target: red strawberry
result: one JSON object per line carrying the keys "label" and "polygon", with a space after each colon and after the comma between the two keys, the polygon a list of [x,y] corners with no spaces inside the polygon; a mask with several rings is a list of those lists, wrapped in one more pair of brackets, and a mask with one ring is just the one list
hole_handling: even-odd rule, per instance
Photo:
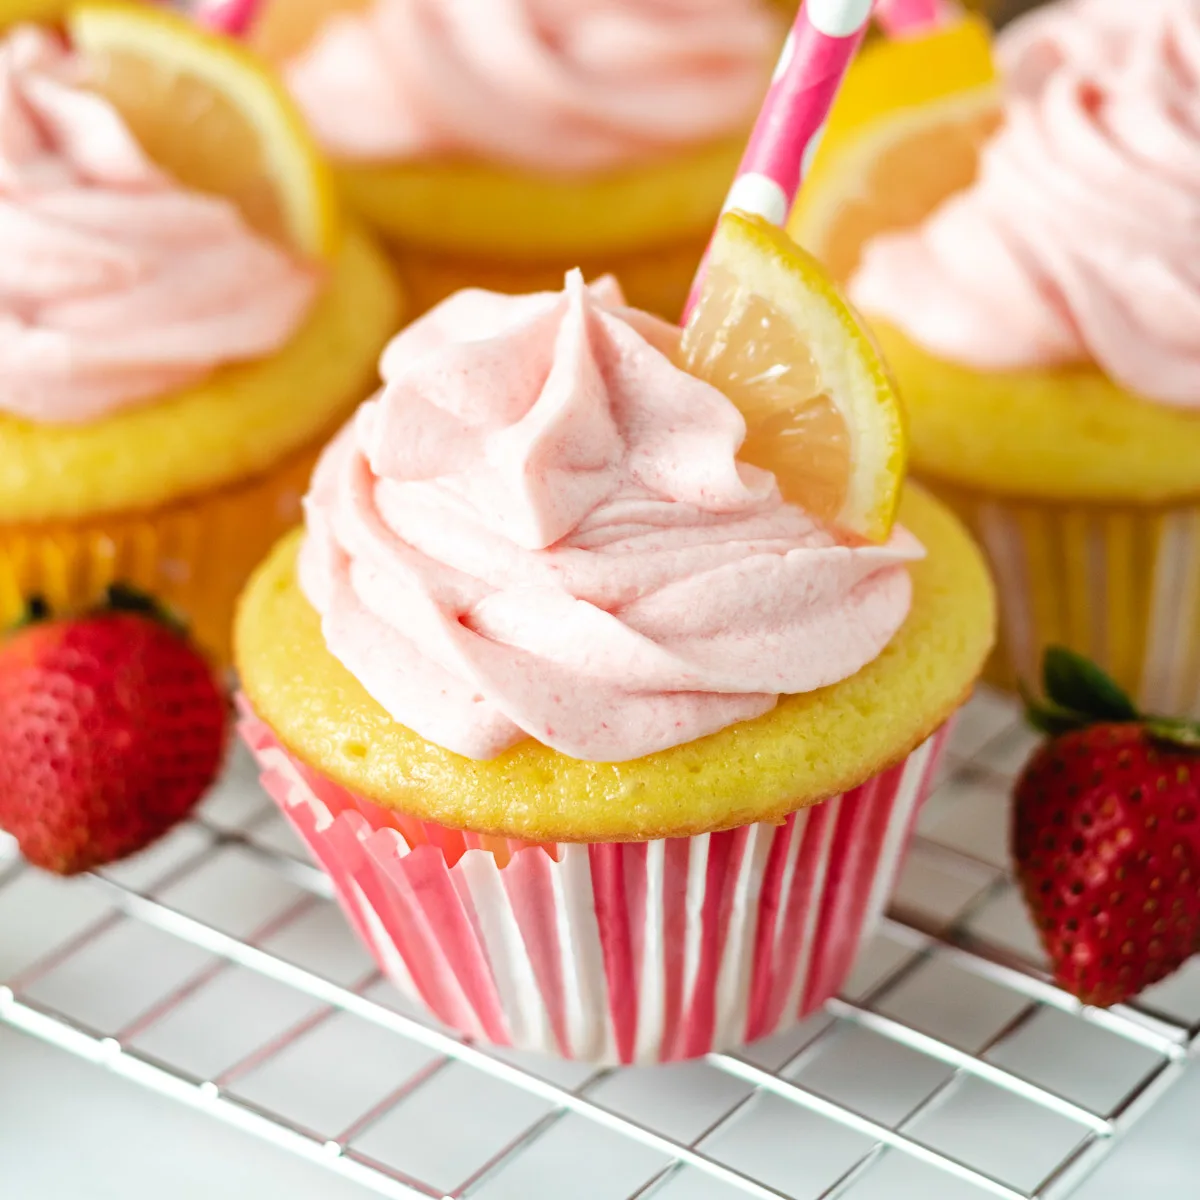
{"label": "red strawberry", "polygon": [[1013,849],[1025,898],[1060,985],[1086,1003],[1105,1007],[1124,1001],[1177,970],[1200,946],[1200,727],[1184,722],[1142,717],[1121,690],[1093,664],[1065,650],[1051,649],[1045,661],[1046,702],[1030,702],[1030,719],[1051,736],[1026,766],[1015,789]]}
{"label": "red strawberry", "polygon": [[219,772],[226,742],[228,701],[211,667],[178,630],[137,597],[114,588],[111,607],[85,616],[26,624],[0,647],[0,825],[15,837],[29,862],[61,874],[72,874],[123,858],[152,843],[188,813]]}

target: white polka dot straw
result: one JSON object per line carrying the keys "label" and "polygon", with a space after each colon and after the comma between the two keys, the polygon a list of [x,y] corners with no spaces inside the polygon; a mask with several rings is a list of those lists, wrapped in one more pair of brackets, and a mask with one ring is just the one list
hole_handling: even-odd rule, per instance
{"label": "white polka dot straw", "polygon": [[257,12],[261,0],[193,0],[186,8],[190,9],[197,23],[215,31],[235,37],[239,37],[246,31]]}
{"label": "white polka dot straw", "polygon": [[752,134],[730,200],[743,197],[767,197],[767,191],[758,183],[747,185],[745,179],[761,177],[776,183],[785,200],[781,216],[772,216],[779,208],[772,191],[769,210],[759,214],[781,224],[787,215],[839,87],[860,42],[871,14],[871,0],[805,0],[782,52],[770,90]]}
{"label": "white polka dot straw", "polygon": [[[871,14],[871,0],[806,0],[798,12],[724,208],[751,212],[779,226],[786,220],[803,177],[810,166],[836,94],[861,41]],[[691,312],[704,270],[703,265],[684,316]]]}
{"label": "white polka dot straw", "polygon": [[862,28],[870,14],[872,0],[805,0],[804,9],[808,20],[817,31],[829,37],[847,37]]}
{"label": "white polka dot straw", "polygon": [[889,36],[895,38],[916,36],[942,28],[963,15],[963,9],[957,0],[877,0],[875,14],[880,25]]}
{"label": "white polka dot straw", "polygon": [[782,225],[787,217],[789,209],[789,199],[780,184],[766,175],[751,172],[736,178],[724,206],[725,210],[736,209],[761,216],[773,224]]}

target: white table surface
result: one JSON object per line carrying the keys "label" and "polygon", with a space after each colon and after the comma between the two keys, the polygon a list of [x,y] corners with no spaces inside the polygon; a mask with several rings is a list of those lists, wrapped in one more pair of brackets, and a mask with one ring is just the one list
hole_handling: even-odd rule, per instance
{"label": "white table surface", "polygon": [[[224,1200],[367,1200],[373,1193],[220,1123],[25,1036],[0,1028],[0,1197],[11,1200],[207,1200],[219,1195]],[[1193,1200],[1200,1192],[1200,1068],[1198,1064],[1164,1101],[1134,1130],[1078,1194],[1078,1200]]]}

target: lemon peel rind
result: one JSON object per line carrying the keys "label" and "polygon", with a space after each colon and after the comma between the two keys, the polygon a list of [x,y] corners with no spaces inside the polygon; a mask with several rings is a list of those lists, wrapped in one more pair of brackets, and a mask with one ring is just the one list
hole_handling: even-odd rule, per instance
{"label": "lemon peel rind", "polygon": [[65,18],[73,41],[83,52],[117,50],[140,52],[155,62],[168,63],[213,86],[242,112],[257,134],[273,180],[308,178],[304,189],[280,189],[295,249],[322,262],[336,257],[341,241],[340,203],[333,174],[283,83],[254,52],[237,43],[203,29],[173,11],[120,0],[93,0],[70,6]]}
{"label": "lemon peel rind", "polygon": [[[742,284],[774,304],[807,340],[827,389],[842,409],[852,438],[851,459],[855,464],[847,500],[835,523],[873,543],[886,541],[894,522],[907,460],[907,435],[904,414],[886,365],[871,335],[819,263],[780,230],[760,218],[734,211],[724,215],[714,238],[711,261],[735,274]],[[870,412],[855,406],[869,396]]]}

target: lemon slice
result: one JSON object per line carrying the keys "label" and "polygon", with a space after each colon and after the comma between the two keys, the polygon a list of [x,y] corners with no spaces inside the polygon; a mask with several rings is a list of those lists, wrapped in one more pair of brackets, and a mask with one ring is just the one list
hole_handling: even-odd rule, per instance
{"label": "lemon slice", "polygon": [[246,34],[250,44],[271,62],[282,63],[295,56],[307,47],[325,23],[339,13],[360,11],[371,7],[373,0],[262,0]]}
{"label": "lemon slice", "polygon": [[201,30],[181,16],[146,4],[96,3],[74,7],[68,15],[69,34],[92,68],[94,86],[114,104],[150,157],[186,187],[234,200],[253,228],[313,259],[332,260],[340,243],[339,209],[332,175],[286,91],[258,56],[236,43]]}
{"label": "lemon slice", "polygon": [[975,177],[980,147],[997,127],[1000,117],[990,30],[982,20],[969,17],[941,31],[918,38],[874,43],[852,64],[789,223],[790,234],[824,263],[836,280],[843,283],[854,273],[863,244],[876,234],[916,224],[942,200],[967,186]]}
{"label": "lemon slice", "polygon": [[713,244],[703,291],[682,335],[682,357],[684,368],[718,387],[737,405],[747,422],[747,436],[738,457],[775,473],[784,498],[843,531],[874,543],[886,540],[893,524],[906,463],[906,436],[902,409],[885,366],[866,330],[822,267],[780,231],[759,218],[731,211],[722,217]]}

